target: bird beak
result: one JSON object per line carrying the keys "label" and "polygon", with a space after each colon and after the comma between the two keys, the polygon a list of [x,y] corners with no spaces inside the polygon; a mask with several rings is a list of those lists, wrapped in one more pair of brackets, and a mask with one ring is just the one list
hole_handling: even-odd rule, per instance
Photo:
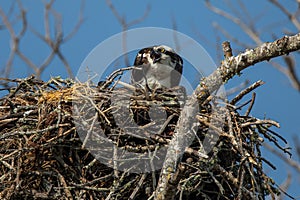
{"label": "bird beak", "polygon": [[160,61],[161,57],[161,53],[154,50],[152,50],[150,54],[150,57],[153,58],[153,63],[155,63],[159,61]]}

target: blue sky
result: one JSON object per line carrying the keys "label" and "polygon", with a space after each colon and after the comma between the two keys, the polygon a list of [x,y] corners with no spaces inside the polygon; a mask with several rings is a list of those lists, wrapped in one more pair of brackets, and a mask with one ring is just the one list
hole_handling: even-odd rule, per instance
{"label": "blue sky", "polygon": [[[130,1],[114,1],[113,3],[120,15],[126,17],[127,22],[142,17],[149,4],[150,8],[149,15],[141,22],[129,28],[155,27],[172,28],[172,18],[176,21],[177,30],[187,35],[200,43],[218,65],[217,55],[223,52],[216,52],[217,40],[219,44],[226,39],[222,34],[217,34],[212,27],[212,23],[217,23],[233,36],[246,43],[255,45],[248,36],[243,33],[241,29],[232,23],[208,10],[205,6],[204,1],[144,1],[134,0]],[[289,144],[293,146],[293,136],[299,135],[300,129],[298,125],[300,121],[300,94],[292,88],[287,78],[266,62],[246,69],[240,77],[236,77],[225,86],[229,89],[241,83],[247,79],[253,82],[261,79],[267,83],[256,90],[257,98],[252,115],[262,118],[271,118],[281,123],[281,128],[276,130],[288,140]],[[82,62],[94,47],[111,36],[122,31],[120,24],[104,1],[86,1],[83,16],[85,21],[73,38],[62,46],[62,51],[67,59],[75,75]],[[272,41],[274,37],[283,37],[282,30],[296,32],[295,28],[289,23],[287,18],[267,1],[253,0],[255,1],[244,1],[249,13],[239,10],[236,2],[229,7],[222,1],[212,1],[216,5],[231,13],[234,7],[243,14],[242,18],[248,18],[253,19],[255,27],[260,31],[263,41]],[[54,7],[58,13],[62,13],[64,35],[68,34],[76,25],[81,2],[72,0],[56,1]],[[46,45],[29,31],[21,42],[21,50],[36,63],[41,63],[49,51]],[[278,167],[276,171],[266,168],[278,183],[283,182],[289,170],[294,174],[293,184],[288,192],[295,197],[300,197],[300,193],[298,189],[300,175],[286,166],[287,165],[268,152],[264,153],[271,158]],[[44,34],[43,20],[43,1],[27,0],[22,2],[27,11],[30,28]],[[9,51],[9,38],[6,30],[0,30],[0,64],[2,69],[5,64]],[[59,59],[56,59],[41,77],[46,80],[51,76],[68,76]],[[20,59],[14,59],[12,77],[24,77],[32,73]],[[281,0],[287,8],[292,10],[297,7],[292,0]],[[0,3],[3,10],[7,12],[12,1],[2,1]],[[232,47],[236,52],[244,50],[232,41]],[[15,23],[14,28],[19,29],[19,24]],[[133,63],[133,54],[129,57]],[[300,71],[298,66],[298,75]]]}

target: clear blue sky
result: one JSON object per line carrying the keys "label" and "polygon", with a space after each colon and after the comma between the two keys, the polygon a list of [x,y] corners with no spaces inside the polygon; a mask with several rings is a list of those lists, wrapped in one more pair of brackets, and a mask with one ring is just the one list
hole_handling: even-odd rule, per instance
{"label": "clear blue sky", "polygon": [[[239,38],[242,42],[251,43],[250,39],[236,26],[227,20],[214,14],[205,7],[204,1],[173,1],[169,0],[163,1],[113,1],[114,5],[120,14],[130,21],[141,17],[149,4],[151,8],[149,15],[140,23],[129,28],[152,27],[172,28],[172,18],[177,22],[177,30],[193,38],[202,45],[218,65],[217,55],[223,52],[216,52],[216,35],[220,43],[226,39],[223,35],[219,34],[212,28],[212,23],[216,22],[221,25],[234,37]],[[299,123],[300,119],[300,94],[292,88],[287,78],[266,62],[247,69],[240,77],[236,77],[227,84],[225,88],[231,88],[248,79],[252,82],[261,79],[267,83],[256,90],[257,98],[252,115],[262,118],[271,118],[281,123],[281,128],[276,131],[286,138],[291,146],[294,146],[292,136],[299,135],[300,131]],[[62,50],[72,68],[75,75],[84,59],[95,46],[109,37],[122,31],[121,27],[116,18],[104,1],[86,1],[83,15],[85,20],[78,32],[73,38],[62,46]],[[244,1],[249,12],[249,16],[245,13],[244,18],[250,17],[254,19],[254,24],[260,32],[264,41],[272,41],[274,37],[279,37],[283,36],[282,30],[297,32],[279,10],[266,1],[255,0],[253,1]],[[80,5],[79,1],[69,0],[55,2],[54,6],[57,12],[62,14],[63,20],[63,28],[65,35],[71,31],[77,22]],[[21,42],[21,50],[35,62],[39,63],[43,61],[49,50],[40,40],[29,31]],[[274,172],[269,168],[264,168],[279,184],[284,181],[288,171],[294,174],[293,183],[288,192],[295,197],[300,197],[299,186],[299,174],[287,167],[285,163],[275,158],[272,154],[265,152],[266,157],[270,158],[279,168]],[[43,1],[27,0],[22,2],[27,11],[29,25],[33,29],[43,34],[44,30],[43,23]],[[5,64],[9,51],[9,45],[8,34],[6,30],[0,30],[0,64],[2,68]],[[56,59],[41,77],[46,80],[51,76],[57,76],[68,77],[60,62]],[[32,73],[20,60],[16,59],[13,65],[13,77],[24,77]],[[296,8],[296,4],[291,0],[280,0],[290,9]],[[233,11],[222,1],[214,1],[216,5],[228,11]],[[1,1],[0,5],[6,13],[12,1]],[[232,41],[232,48],[238,52],[242,48],[236,48],[236,44]],[[18,24],[14,26],[19,29]],[[265,26],[271,24],[274,26]],[[300,71],[298,66],[298,75]]]}

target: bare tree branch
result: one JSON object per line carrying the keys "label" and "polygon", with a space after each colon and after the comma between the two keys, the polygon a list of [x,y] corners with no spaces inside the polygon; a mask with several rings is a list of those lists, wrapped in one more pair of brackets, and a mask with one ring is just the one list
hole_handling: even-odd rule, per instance
{"label": "bare tree branch", "polygon": [[67,35],[63,40],[63,42],[67,42],[69,40],[77,33],[84,21],[85,20],[83,16],[85,5],[85,0],[81,0],[80,10],[78,20],[74,27],[71,31],[71,32],[67,34]]}
{"label": "bare tree branch", "polygon": [[279,187],[283,192],[284,193],[279,196],[277,196],[278,200],[282,200],[286,197],[284,196],[288,194],[285,193],[285,190],[286,192],[291,184],[292,180],[292,174],[289,172],[288,172],[286,180],[282,183]]}
{"label": "bare tree branch", "polygon": [[[245,6],[241,1],[239,1],[240,9],[236,9],[232,2],[228,0],[226,2],[228,6],[232,11],[232,14],[229,13],[220,8],[218,8],[212,5],[210,0],[206,0],[206,6],[213,12],[225,18],[234,23],[244,31],[257,45],[261,45],[261,41],[259,31],[256,29],[255,24],[258,21],[249,15]],[[294,58],[289,58],[285,55],[284,59],[286,66],[282,65],[277,62],[272,62],[272,65],[284,74],[290,80],[291,84],[296,90],[300,91],[300,79],[296,72],[295,67],[291,62],[286,63],[287,59],[291,60]],[[296,28],[296,29],[300,30],[300,23],[298,19],[299,14],[300,10],[298,5],[297,10],[293,13],[288,10],[283,4],[276,0],[269,0],[270,3],[280,9],[284,15],[288,17],[289,21],[284,23],[286,24],[290,21]],[[254,45],[251,45],[241,42],[238,38],[216,23],[213,23],[214,28],[220,31],[224,36],[244,49],[246,48],[250,48]],[[271,25],[267,25],[262,28],[261,32],[269,31],[270,27],[278,27],[278,22]],[[238,10],[243,10],[243,15],[242,13]],[[247,17],[245,18],[245,14],[246,12]],[[293,31],[289,31],[290,33]]]}
{"label": "bare tree branch", "polygon": [[270,43],[265,43],[256,48],[248,50],[234,57],[229,58],[223,61],[221,66],[219,66],[217,70],[201,81],[200,85],[196,89],[187,102],[181,113],[179,120],[177,124],[173,138],[170,142],[165,161],[161,171],[159,182],[155,192],[156,199],[173,199],[169,195],[171,194],[176,195],[172,192],[175,186],[171,183],[176,183],[178,175],[176,175],[178,168],[178,164],[180,163],[182,156],[187,144],[189,144],[189,140],[193,135],[191,128],[191,123],[193,118],[197,112],[197,104],[204,102],[211,92],[216,91],[222,84],[241,72],[243,70],[259,62],[265,61],[275,57],[287,54],[300,49],[300,33],[293,36],[287,36]]}
{"label": "bare tree branch", "polygon": [[288,11],[285,7],[276,0],[269,0],[269,2],[270,2],[280,9],[290,20],[298,30],[299,32],[300,30],[300,23],[297,18],[296,15],[298,13],[293,14]]}
{"label": "bare tree branch", "polygon": [[215,22],[212,24],[214,28],[221,32],[227,39],[228,37],[228,40],[237,44],[243,48],[244,48],[244,49],[249,47],[249,45],[241,41],[237,38],[236,38],[233,36],[227,31],[216,22]]}
{"label": "bare tree branch", "polygon": [[262,42],[258,35],[257,31],[252,27],[242,21],[241,19],[230,14],[212,5],[209,0],[205,0],[207,7],[212,11],[219,15],[224,17],[228,19],[242,28],[243,32],[244,30],[256,44],[261,44]]}
{"label": "bare tree branch", "polygon": [[265,83],[261,80],[260,80],[256,82],[250,86],[243,90],[235,97],[231,100],[230,104],[235,105],[245,94],[249,93],[255,89],[256,88],[264,84]]}
{"label": "bare tree branch", "polygon": [[296,68],[295,63],[295,61],[293,57],[289,56],[283,56],[283,58],[287,67],[285,67],[282,65],[276,62],[270,62],[272,65],[274,67],[284,74],[288,77],[289,77],[289,81],[290,81],[292,86],[298,91],[300,91],[300,79],[298,79],[295,68]]}
{"label": "bare tree branch", "polygon": [[[17,54],[22,55],[21,59],[22,59],[26,62],[28,59],[19,52],[19,42],[24,35],[27,28],[27,26],[26,13],[21,4],[20,2],[18,5],[21,13],[22,19],[22,27],[20,32],[18,33],[15,32],[12,25],[4,11],[0,8],[0,15],[4,24],[8,31],[10,35],[11,39],[11,48],[9,57],[6,64],[5,71],[5,77],[8,77],[10,73],[13,61],[14,57],[15,59],[15,54]],[[36,68],[37,67],[31,64],[29,66],[33,68],[34,71]]]}
{"label": "bare tree branch", "polygon": [[[83,0],[81,4],[79,18],[75,26],[68,35],[64,38],[63,32],[62,19],[61,14],[57,13],[53,8],[53,4],[55,3],[55,0],[51,0],[44,4],[44,34],[39,33],[36,31],[29,25],[25,9],[24,9],[20,0],[16,0],[12,5],[7,14],[0,8],[0,16],[5,27],[9,33],[11,41],[10,53],[8,57],[4,71],[5,77],[9,77],[11,72],[12,65],[15,58],[18,57],[29,67],[33,70],[37,78],[40,78],[45,69],[50,66],[50,64],[56,56],[57,56],[64,66],[67,72],[71,78],[74,77],[73,73],[69,64],[67,60],[63,54],[60,49],[63,43],[67,41],[73,37],[75,33],[79,30],[80,26],[83,22],[83,11],[84,5]],[[20,42],[27,31],[28,27],[34,34],[48,45],[51,50],[42,63],[40,64],[35,63],[35,61],[27,57],[25,50],[20,50]],[[19,15],[17,19],[19,21],[21,21],[21,28],[17,33],[13,27],[15,22],[9,20],[8,15],[11,15],[16,6],[18,9]],[[50,17],[54,17],[54,36],[52,39],[51,32],[52,28],[50,22]]]}
{"label": "bare tree branch", "polygon": [[297,162],[287,157],[283,154],[278,151],[270,145],[266,144],[264,144],[264,148],[265,147],[271,152],[287,163],[287,164],[295,169],[299,172],[300,172],[300,163]]}
{"label": "bare tree branch", "polygon": [[[143,15],[140,18],[132,20],[133,21],[127,22],[127,21],[125,17],[120,15],[119,13],[112,3],[111,0],[106,0],[106,3],[114,15],[117,19],[122,28],[123,33],[122,38],[123,45],[122,43],[123,48],[123,52],[127,52],[127,44],[126,37],[127,39],[126,30],[131,26],[133,26],[145,20],[145,19],[148,15],[150,11],[150,5],[148,4]],[[125,55],[125,64],[126,66],[130,66],[130,62],[128,57],[129,56]]]}

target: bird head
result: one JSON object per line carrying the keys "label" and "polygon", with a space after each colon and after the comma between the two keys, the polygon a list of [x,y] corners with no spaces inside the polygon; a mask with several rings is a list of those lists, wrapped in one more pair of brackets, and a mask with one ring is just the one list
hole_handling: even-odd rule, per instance
{"label": "bird head", "polygon": [[171,60],[173,55],[177,55],[173,49],[167,46],[163,45],[159,45],[157,46],[153,46],[153,47],[150,52],[150,56],[153,60],[153,64],[154,63],[166,60],[167,59]]}
{"label": "bird head", "polygon": [[178,85],[180,81],[182,72],[183,65],[183,61],[181,57],[171,48],[167,46],[163,45],[156,45],[158,46],[153,46],[145,48],[140,50],[137,55],[134,62],[134,66],[138,67],[138,69],[133,70],[131,78],[133,83],[141,83],[144,85],[149,85],[151,89],[151,85],[161,85],[167,87],[173,87]]}

